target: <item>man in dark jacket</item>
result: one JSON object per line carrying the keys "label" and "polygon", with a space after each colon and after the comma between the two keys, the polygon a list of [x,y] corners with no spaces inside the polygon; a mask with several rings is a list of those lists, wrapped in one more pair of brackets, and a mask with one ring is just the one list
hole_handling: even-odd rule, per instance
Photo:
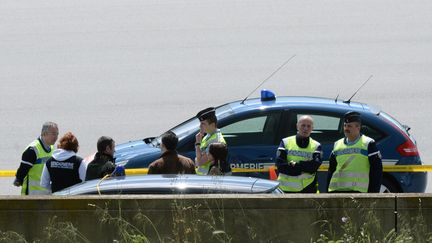
{"label": "man in dark jacket", "polygon": [[313,130],[313,118],[308,115],[303,115],[298,119],[297,126],[297,134],[283,139],[280,144],[277,153],[276,165],[279,173],[278,180],[280,184],[279,188],[285,192],[296,193],[317,193],[317,179],[316,174],[322,162],[322,151],[321,144],[310,137]]}
{"label": "man in dark jacket", "polygon": [[86,176],[85,180],[99,179],[105,176],[110,174],[114,171],[115,167],[115,160],[113,157],[115,150],[115,141],[111,137],[103,136],[98,139],[97,146],[98,151],[95,155],[94,159],[88,164],[87,169]]}
{"label": "man in dark jacket", "polygon": [[160,158],[149,165],[149,169],[148,174],[195,174],[195,167],[194,163],[191,159],[178,154],[176,148],[178,141],[178,137],[173,132],[169,131],[162,135],[161,150],[162,154]]}

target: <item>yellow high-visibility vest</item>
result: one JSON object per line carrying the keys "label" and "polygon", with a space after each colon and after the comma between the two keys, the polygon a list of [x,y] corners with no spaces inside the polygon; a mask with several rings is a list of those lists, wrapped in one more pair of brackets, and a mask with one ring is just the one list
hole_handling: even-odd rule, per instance
{"label": "yellow high-visibility vest", "polygon": [[28,172],[27,176],[24,179],[21,192],[22,195],[26,195],[28,189],[28,195],[44,195],[49,194],[49,190],[45,188],[40,185],[42,171],[46,161],[51,157],[54,149],[53,145],[50,146],[50,152],[46,152],[41,143],[39,139],[37,139],[27,146],[26,151],[30,147],[32,147],[36,154],[36,162]]}
{"label": "yellow high-visibility vest", "polygon": [[336,191],[352,191],[367,192],[369,184],[369,175],[370,167],[368,155],[368,146],[372,139],[362,134],[360,138],[354,145],[346,145],[343,138],[337,141],[334,146],[333,152],[336,158],[337,164],[336,169],[331,178],[329,186],[329,192]]}
{"label": "yellow high-visibility vest", "polygon": [[[312,160],[314,153],[320,144],[316,141],[309,137],[309,144],[306,148],[302,148],[297,145],[296,140],[296,135],[283,139],[287,153],[287,161],[293,161],[297,162],[304,161],[308,161]],[[308,186],[314,181],[316,173],[308,173],[304,172],[297,176],[292,176],[281,173],[279,173],[278,180],[280,183],[279,188],[284,191],[293,192],[299,192]]]}
{"label": "yellow high-visibility vest", "polygon": [[[226,144],[226,142],[222,134],[218,128],[213,134],[208,134],[203,138],[201,142],[200,147],[201,152],[204,152],[211,143],[217,143],[217,142]],[[197,166],[196,170],[196,174],[201,175],[206,175],[208,174],[211,163],[212,162],[208,161],[203,164],[199,166]]]}

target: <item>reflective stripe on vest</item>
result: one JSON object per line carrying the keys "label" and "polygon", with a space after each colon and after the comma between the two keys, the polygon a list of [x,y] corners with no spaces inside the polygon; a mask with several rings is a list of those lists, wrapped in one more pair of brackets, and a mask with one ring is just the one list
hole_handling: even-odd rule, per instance
{"label": "reflective stripe on vest", "polygon": [[[316,141],[309,137],[309,143],[308,147],[304,148],[299,147],[296,142],[296,136],[292,136],[287,138],[283,139],[287,153],[287,161],[293,161],[297,162],[304,161],[309,161],[313,159],[313,155],[316,150],[320,144]],[[279,188],[284,191],[293,192],[297,192],[301,191],[312,183],[315,179],[315,173],[312,174],[304,172],[297,176],[292,176],[281,173],[279,173],[278,180],[280,183]]]}
{"label": "reflective stripe on vest", "polygon": [[34,180],[30,180],[28,184],[29,186],[28,196],[29,195],[49,195],[51,191],[45,188],[40,186],[40,180],[39,182]]}
{"label": "reflective stripe on vest", "polygon": [[286,175],[282,173],[279,173],[278,181],[280,182],[279,188],[280,187],[282,191],[287,191],[296,192],[301,191],[306,187],[313,182],[314,178],[313,174],[306,173],[302,173],[301,175],[296,176],[292,176]]}
{"label": "reflective stripe on vest", "polygon": [[[226,144],[226,142],[221,132],[220,133],[220,129],[217,129],[216,132],[210,135],[211,134],[208,134],[202,139],[200,147],[201,153],[204,153],[208,146],[212,143],[222,143]],[[210,161],[208,161],[203,164],[197,167],[196,170],[196,174],[201,175],[207,175],[209,171],[210,163]]]}
{"label": "reflective stripe on vest", "polygon": [[202,165],[197,167],[196,170],[196,174],[199,175],[206,175],[208,174],[211,163],[209,162],[206,163]]}
{"label": "reflective stripe on vest", "polygon": [[30,144],[26,149],[30,148],[31,146],[36,153],[36,161],[32,168],[29,171],[27,175],[24,180],[21,193],[23,195],[25,195],[27,190],[29,195],[43,195],[51,193],[49,190],[41,186],[40,185],[42,171],[46,161],[50,158],[54,149],[54,146],[50,145],[51,152],[47,153],[44,149],[42,144],[40,143],[39,138]]}
{"label": "reflective stripe on vest", "polygon": [[335,143],[333,152],[335,155],[337,164],[336,171],[334,172],[330,181],[329,190],[330,192],[335,191],[352,191],[367,192],[369,184],[369,176],[370,166],[367,152],[368,146],[372,139],[363,135],[362,135],[356,143],[352,145],[346,145],[343,138],[339,140]]}

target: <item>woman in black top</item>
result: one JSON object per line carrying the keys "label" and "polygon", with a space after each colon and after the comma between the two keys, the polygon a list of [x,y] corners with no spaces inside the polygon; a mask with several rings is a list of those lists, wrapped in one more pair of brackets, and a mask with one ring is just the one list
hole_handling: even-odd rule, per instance
{"label": "woman in black top", "polygon": [[42,186],[55,192],[79,183],[84,181],[86,172],[86,164],[82,162],[82,158],[76,155],[78,151],[79,145],[78,141],[74,134],[70,132],[68,132],[59,140],[58,149],[54,151],[51,158],[47,160],[43,169],[41,179],[41,186]]}
{"label": "woman in black top", "polygon": [[227,158],[228,152],[226,144],[222,143],[213,143],[209,145],[209,158],[211,162],[211,166],[209,168],[209,175],[231,175],[231,169],[229,163],[227,162]]}

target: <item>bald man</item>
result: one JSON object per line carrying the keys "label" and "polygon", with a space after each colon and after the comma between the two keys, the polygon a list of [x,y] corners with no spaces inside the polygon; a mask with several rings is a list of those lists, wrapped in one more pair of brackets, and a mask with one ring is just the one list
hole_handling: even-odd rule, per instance
{"label": "bald man", "polygon": [[292,193],[317,193],[317,182],[316,173],[322,162],[322,149],[320,143],[311,138],[310,136],[313,129],[313,120],[311,116],[305,115],[299,118],[297,124],[297,134],[283,139],[278,147],[276,165],[279,173],[278,180],[280,183],[279,188],[285,192]]}

